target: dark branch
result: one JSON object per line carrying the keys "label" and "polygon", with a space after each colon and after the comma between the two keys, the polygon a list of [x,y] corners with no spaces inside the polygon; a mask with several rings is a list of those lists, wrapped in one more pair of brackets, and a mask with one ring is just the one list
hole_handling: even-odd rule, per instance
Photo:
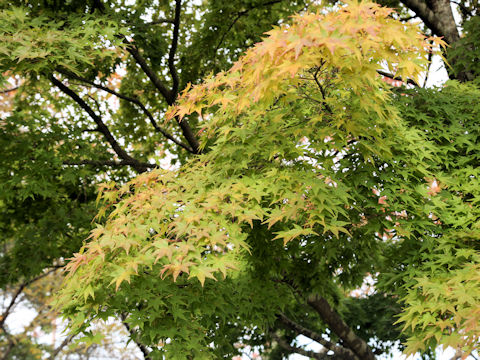
{"label": "dark branch", "polygon": [[407,22],[411,20],[420,17],[417,15],[412,15],[414,16],[410,16],[405,18],[399,18],[399,21],[403,22]]}
{"label": "dark branch", "polygon": [[405,83],[418,87],[420,86],[413,80],[411,79],[404,80],[400,77],[399,76],[395,76],[387,72],[381,70],[377,70],[377,73],[393,80],[397,80],[403,82],[407,82]]}
{"label": "dark branch", "polygon": [[296,332],[296,333],[301,334],[317,342],[329,350],[333,351],[339,355],[349,359],[358,359],[355,355],[351,350],[338,346],[331,342],[325,339],[319,334],[311,330],[306,328],[290,319],[283,314],[280,314],[278,317],[280,321]]}
{"label": "dark branch", "polygon": [[375,360],[374,355],[367,343],[361,338],[356,335],[352,330],[333,309],[327,301],[327,300],[320,296],[314,295],[307,298],[307,303],[319,314],[322,319],[328,326],[339,338],[343,340],[343,343],[355,353],[360,360]]}
{"label": "dark branch", "polygon": [[467,8],[462,2],[458,1],[450,0],[450,2],[455,4],[460,7],[461,11],[466,14],[472,17],[475,16],[471,9]]}
{"label": "dark branch", "polygon": [[74,336],[75,335],[70,335],[66,337],[58,347],[54,349],[49,359],[51,360],[55,360],[57,356],[62,350],[63,348],[69,344],[72,340]]}
{"label": "dark branch", "polygon": [[[135,46],[131,44],[128,44],[127,49],[154,85],[160,92],[165,99],[168,105],[173,105],[174,101],[175,103],[176,95],[172,98],[172,92],[166,88],[163,83],[150,68]],[[177,116],[176,119],[179,125],[185,138],[189,144],[191,148],[193,153],[197,154],[200,153],[198,140],[196,138],[188,122],[184,120],[180,121]]]}
{"label": "dark branch", "polygon": [[[167,19],[159,18],[159,19],[148,22],[140,25],[143,26],[148,26],[162,24],[174,24],[174,19]],[[139,25],[134,23],[129,23],[129,25],[135,26]]]}
{"label": "dark branch", "polygon": [[91,160],[80,160],[78,161],[63,161],[63,165],[73,166],[76,165],[90,165],[99,167],[104,166],[117,167],[130,166],[134,167],[139,165],[144,168],[159,168],[158,164],[153,164],[142,162],[137,162],[133,163],[126,161],[119,161],[121,162],[107,160],[103,161]]}
{"label": "dark branch", "polygon": [[6,309],[3,313],[0,319],[0,328],[3,328],[5,322],[17,299],[23,291],[24,289],[27,285],[26,283],[22,283],[13,296],[9,304]]}
{"label": "dark branch", "polygon": [[[333,360],[335,356],[330,356],[325,353],[319,353],[312,351],[306,350],[302,348],[293,346],[288,343],[285,339],[275,334],[271,334],[272,338],[277,342],[279,346],[288,351],[292,353],[297,353],[306,357],[315,359],[320,360]],[[338,357],[335,358],[338,359]]]}
{"label": "dark branch", "polygon": [[10,353],[16,344],[16,340],[9,334],[7,332],[3,326],[1,328],[4,333],[6,336],[8,342],[8,346],[7,347],[4,351],[3,355],[0,359],[1,360],[6,360],[10,358],[10,356],[9,358]]}
{"label": "dark branch", "polygon": [[181,120],[180,120],[177,115],[175,118],[180,127],[185,138],[192,148],[192,152],[196,154],[200,154],[199,142],[198,141],[191,128],[189,124],[185,119]]}
{"label": "dark branch", "polygon": [[[149,119],[150,122],[157,132],[159,132],[164,136],[179,146],[183,148],[192,153],[195,152],[187,145],[178,140],[165,130],[159,126],[151,113],[139,99],[127,96],[102,85],[96,83],[87,79],[66,71],[59,70],[59,72],[67,76],[86,83],[94,87],[114,95],[119,98],[132,103],[138,106],[145,114]],[[94,131],[99,131],[95,129]]]}
{"label": "dark branch", "polygon": [[168,64],[169,70],[172,77],[172,87],[170,95],[173,102],[177,95],[178,90],[179,86],[179,79],[177,71],[175,65],[175,55],[177,50],[179,34],[180,23],[181,5],[181,0],[175,0],[175,13],[174,22],[173,37],[172,42],[169,53]]}
{"label": "dark branch", "polygon": [[137,335],[135,332],[129,325],[126,321],[127,316],[123,314],[121,316],[122,322],[125,327],[129,333],[131,338],[137,345],[143,354],[145,360],[151,360],[150,353],[150,352],[144,344],[140,343],[137,339]]}
{"label": "dark branch", "polygon": [[138,49],[134,44],[130,44],[127,40],[125,40],[126,46],[127,51],[131,54],[137,63],[141,68],[153,84],[160,92],[162,96],[166,99],[168,105],[172,105],[174,101],[171,97],[171,93],[170,91],[157,76],[153,71],[148,65],[146,61],[140,53]]}
{"label": "dark branch", "polygon": [[84,109],[97,125],[98,131],[102,133],[107,141],[111,146],[117,155],[125,162],[129,164],[133,167],[139,172],[144,172],[147,168],[144,166],[137,160],[131,157],[119,144],[113,136],[109,129],[98,115],[92,110],[90,106],[73,91],[52,75],[50,77],[51,82],[67,95],[71,97],[82,109]]}
{"label": "dark branch", "polygon": [[319,89],[320,89],[323,100],[323,105],[325,109],[329,114],[333,114],[331,107],[326,103],[326,96],[325,91],[323,87],[320,83],[317,76],[323,65],[322,63],[322,66],[318,67],[314,75],[314,79]]}
{"label": "dark branch", "polygon": [[16,86],[16,87],[4,90],[2,90],[1,89],[0,94],[5,94],[11,92],[12,92],[19,89],[20,87],[21,86]]}
{"label": "dark branch", "polygon": [[432,64],[432,62],[433,52],[429,52],[428,57],[428,65],[424,81],[423,86],[423,88],[425,88],[428,81],[429,76]]}

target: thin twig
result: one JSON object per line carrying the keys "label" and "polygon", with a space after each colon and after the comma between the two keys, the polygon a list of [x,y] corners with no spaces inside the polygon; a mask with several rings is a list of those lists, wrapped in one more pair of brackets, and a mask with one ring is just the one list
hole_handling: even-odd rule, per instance
{"label": "thin twig", "polygon": [[247,14],[252,10],[253,10],[260,7],[272,5],[281,2],[281,0],[272,0],[274,1],[269,1],[264,3],[253,6],[245,10],[238,12],[237,11],[237,15],[230,24],[226,31],[223,33],[214,51],[214,54],[218,54],[217,53],[226,36],[241,17]]}
{"label": "thin twig", "polygon": [[[162,24],[172,24],[174,23],[174,19],[167,19],[159,18],[159,19],[151,21],[152,22],[147,22],[143,24],[140,25],[142,26],[148,26]],[[130,25],[136,26],[138,25],[134,23],[130,23]]]}
{"label": "thin twig", "polygon": [[5,94],[11,92],[12,92],[19,89],[20,87],[21,86],[17,86],[9,89],[4,90],[0,90],[0,94]]}

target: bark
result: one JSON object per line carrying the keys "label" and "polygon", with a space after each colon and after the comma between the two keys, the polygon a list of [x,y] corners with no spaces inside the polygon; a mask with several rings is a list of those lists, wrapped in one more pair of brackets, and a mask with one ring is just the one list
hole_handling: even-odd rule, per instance
{"label": "bark", "polygon": [[375,358],[373,353],[367,343],[362,339],[356,335],[353,331],[332,308],[325,298],[316,295],[308,298],[307,303],[314,309],[315,309],[322,319],[335,334],[341,338],[345,345],[347,347],[353,351],[360,360],[374,360]]}
{"label": "bark", "polygon": [[431,0],[431,6],[433,11],[441,26],[442,32],[441,36],[444,36],[447,43],[452,44],[460,38],[453,14],[452,8],[449,0]]}
{"label": "bark", "polygon": [[[427,1],[423,0],[401,0],[403,4],[415,13],[433,33],[433,34],[444,38],[448,45],[452,46],[461,38],[454,18],[450,0],[431,0]],[[468,72],[462,72],[455,74],[449,70],[449,78],[461,81],[473,80],[473,75]],[[451,63],[455,62],[455,59],[450,59]]]}

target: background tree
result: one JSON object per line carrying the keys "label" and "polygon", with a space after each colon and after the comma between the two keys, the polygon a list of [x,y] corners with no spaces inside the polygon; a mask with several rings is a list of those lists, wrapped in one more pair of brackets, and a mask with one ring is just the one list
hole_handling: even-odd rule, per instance
{"label": "background tree", "polygon": [[[228,113],[220,116],[213,106],[214,120],[178,113],[165,122],[165,112],[189,82],[196,83],[210,73],[226,69],[274,23],[287,21],[288,14],[313,7],[309,3],[282,1],[176,2],[23,1],[2,5],[0,60],[5,85],[0,136],[5,159],[1,164],[2,187],[0,204],[3,241],[1,276],[3,286],[31,279],[78,250],[91,229],[96,184],[113,180],[123,185],[136,174],[173,162],[177,166],[201,157],[219,165],[205,171],[194,166],[178,186],[178,201],[219,201],[227,190],[239,196],[224,203],[249,199],[250,208],[234,207],[228,211],[245,211],[238,232],[249,250],[228,251],[235,256],[240,275],[213,283],[213,270],[228,270],[232,261],[225,255],[190,273],[204,284],[181,274],[186,268],[163,267],[164,275],[179,276],[177,283],[154,280],[150,273],[131,278],[130,302],[123,301],[125,282],[137,271],[135,263],[112,272],[118,293],[109,297],[98,287],[82,288],[85,301],[110,304],[102,316],[116,315],[125,318],[133,338],[145,352],[170,348],[169,353],[204,357],[206,339],[214,340],[216,356],[236,353],[235,341],[261,346],[272,358],[303,351],[291,342],[300,332],[318,341],[337,356],[371,358],[364,341],[377,339],[376,351],[388,351],[388,341],[405,338],[391,326],[399,312],[398,297],[407,297],[409,306],[403,319],[413,327],[411,351],[425,343],[432,348],[438,341],[469,346],[475,343],[478,296],[474,291],[477,259],[475,213],[476,109],[477,89],[472,85],[453,85],[442,91],[402,90],[391,98],[388,112],[404,126],[382,129],[385,133],[373,135],[366,125],[345,129],[336,139],[328,128],[311,142],[304,126],[282,123],[283,116],[274,105],[288,109],[293,120],[319,113],[326,118],[343,114],[338,104],[352,101],[333,64],[310,66],[310,80],[297,87],[305,99],[278,97],[276,105],[260,103],[272,123],[248,122],[234,111],[248,109],[241,99],[236,102],[240,109],[231,108],[230,99],[217,93],[219,84],[210,81],[213,97],[209,101]],[[277,180],[275,172],[265,177],[273,185],[267,197],[254,175],[292,161],[297,175],[313,164],[297,161],[303,148],[290,146],[287,153],[276,153],[283,140],[297,142],[305,136],[308,145],[324,153],[312,157],[346,172],[331,171],[324,181],[332,183],[326,196],[330,229],[321,232],[291,227],[294,214],[270,213],[271,223],[261,224],[265,199],[283,199],[300,194],[292,179]],[[453,50],[446,52],[452,66],[450,77],[476,82],[477,3],[469,2],[458,4],[466,36],[461,39],[448,1],[391,3],[403,18],[418,16],[430,33],[443,37]],[[361,284],[367,272],[384,274],[374,295],[355,300],[348,292]],[[177,235],[181,241],[195,229],[214,233],[193,214]],[[353,88],[366,79],[378,88],[371,71],[379,70],[377,66],[354,73]],[[401,242],[377,240],[389,238],[392,218],[402,225]],[[219,181],[231,172],[241,177],[244,190]],[[118,196],[112,184],[104,184],[105,201],[114,202]],[[463,344],[454,330],[464,325],[473,334]],[[132,188],[144,180],[158,182],[157,171],[133,181]],[[365,201],[355,205],[347,189],[362,187],[354,194]],[[131,243],[122,243],[125,254],[136,247],[134,235]],[[158,247],[156,256],[169,256],[169,247]],[[197,250],[197,260],[218,249]],[[403,134],[397,142],[379,142],[388,134],[395,138]],[[261,129],[269,134],[269,138],[250,137]],[[154,299],[147,310],[137,299]],[[176,181],[175,175],[161,175],[167,178],[162,186]],[[348,341],[344,337],[360,326],[360,332]],[[157,346],[165,338],[175,339],[167,347]],[[295,76],[301,70],[292,66],[284,71]],[[392,211],[391,220],[383,219],[383,208]],[[144,320],[150,310],[157,314],[148,324]],[[127,217],[139,232],[145,230],[131,217]],[[402,76],[412,75],[418,68],[406,68]],[[165,200],[156,199],[150,210],[157,209]],[[293,242],[268,241],[277,235]],[[174,301],[161,298],[157,294],[174,294]],[[266,69],[263,63],[254,75],[261,76]],[[329,341],[318,337],[329,328]],[[195,311],[204,317],[198,321],[191,321]],[[182,334],[170,332],[182,323]],[[309,354],[322,359],[332,354]],[[366,184],[349,183],[366,178]],[[185,107],[184,114],[198,109]],[[192,96],[188,104],[199,103]],[[180,249],[190,255],[192,248]],[[465,188],[466,178],[473,184]],[[348,235],[356,231],[355,241]],[[427,202],[423,209],[414,206]],[[307,99],[316,90],[316,98]],[[262,156],[256,152],[262,144]]]}

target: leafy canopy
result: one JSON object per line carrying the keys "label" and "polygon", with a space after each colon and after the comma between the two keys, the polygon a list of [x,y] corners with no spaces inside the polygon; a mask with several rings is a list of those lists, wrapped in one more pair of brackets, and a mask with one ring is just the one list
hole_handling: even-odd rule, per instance
{"label": "leafy canopy", "polygon": [[[463,151],[450,142],[445,146],[430,134],[433,119],[425,119],[425,129],[417,122],[427,115],[418,108],[427,95],[408,91],[398,95],[376,73],[383,65],[399,77],[417,79],[427,65],[428,53],[443,42],[437,38],[426,39],[414,25],[405,25],[391,18],[392,10],[367,2],[351,2],[335,11],[317,11],[294,16],[291,24],[278,26],[236,62],[230,70],[207,78],[202,84],[186,88],[178,103],[168,111],[168,118],[198,117],[202,153],[175,171],[157,170],[142,174],[126,184],[104,183],[98,199],[103,204],[97,219],[107,216],[106,224],[98,224],[83,248],[69,261],[67,282],[59,297],[59,305],[72,320],[73,331],[85,330],[92,319],[128,313],[127,321],[138,328],[139,340],[170,357],[208,358],[235,352],[231,345],[232,334],[266,334],[281,312],[293,312],[296,306],[289,282],[306,295],[321,294],[336,303],[341,288],[345,294],[361,285],[366,273],[377,274],[380,290],[402,296],[406,306],[401,319],[410,338],[407,351],[414,352],[439,343],[472,349],[477,345],[478,323],[469,314],[478,312],[478,294],[472,290],[478,275],[478,252],[458,240],[478,238],[477,217],[472,212],[472,199],[463,194],[465,190],[476,199],[475,191],[461,186],[460,167],[452,173],[448,165],[454,152]],[[451,135],[467,126],[461,121]]]}

